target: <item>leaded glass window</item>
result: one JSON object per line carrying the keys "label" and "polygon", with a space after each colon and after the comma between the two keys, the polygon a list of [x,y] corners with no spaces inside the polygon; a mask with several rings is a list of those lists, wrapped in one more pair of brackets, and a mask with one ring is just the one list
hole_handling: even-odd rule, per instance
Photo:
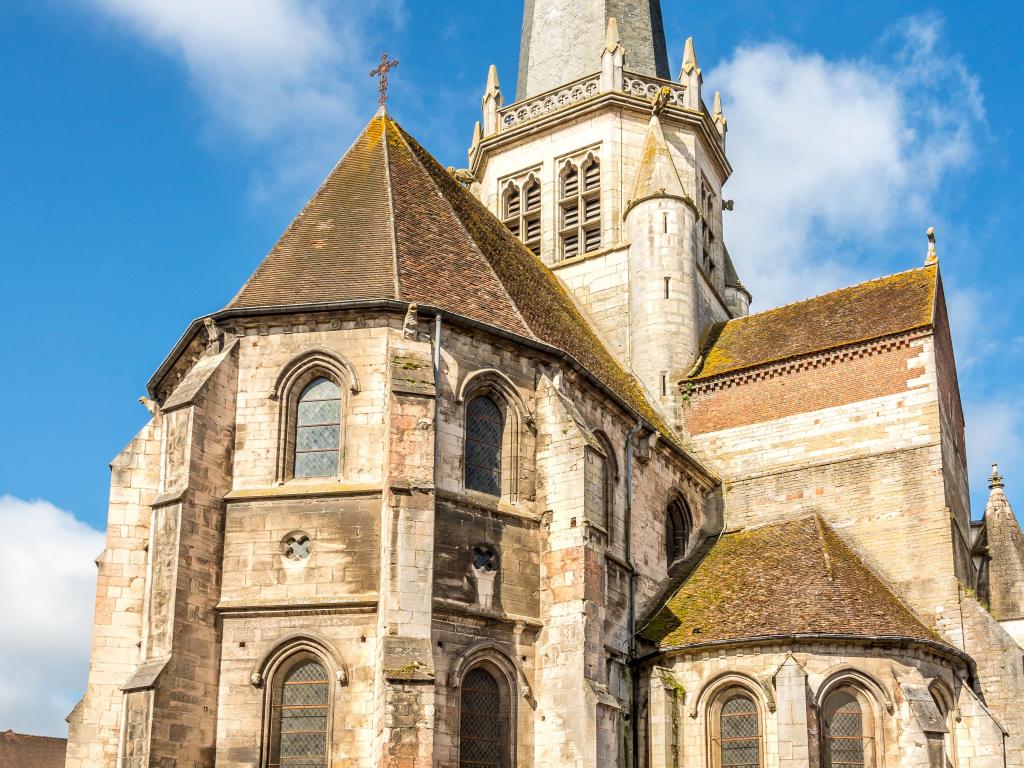
{"label": "leaded glass window", "polygon": [[459,768],[506,768],[508,747],[506,741],[506,729],[502,720],[502,711],[499,684],[489,672],[481,668],[475,668],[466,675],[461,686]]}
{"label": "leaded glass window", "polygon": [[318,378],[307,386],[300,395],[297,406],[296,421],[294,475],[299,478],[328,477],[338,475],[341,437],[341,390],[337,383],[327,378]]}
{"label": "leaded glass window", "polygon": [[270,754],[269,767],[274,768],[327,768],[327,742],[329,703],[329,682],[326,668],[316,659],[306,659],[297,663],[274,688],[271,709]]}
{"label": "leaded glass window", "polygon": [[831,695],[824,709],[826,734],[825,755],[825,768],[862,768],[866,767],[867,741],[865,730],[865,721],[862,707],[856,696],[847,691],[839,691]]}
{"label": "leaded glass window", "polygon": [[680,499],[674,499],[669,506],[666,521],[666,537],[667,559],[670,566],[678,559],[684,556],[687,546],[692,526],[691,518],[687,507],[684,501]]}
{"label": "leaded glass window", "polygon": [[482,395],[471,400],[467,406],[465,454],[465,488],[495,496],[501,497],[502,446],[505,421],[502,411],[491,397]]}
{"label": "leaded glass window", "polygon": [[731,696],[721,707],[719,733],[720,768],[761,768],[759,719],[755,703],[750,697],[744,694],[739,694]]}

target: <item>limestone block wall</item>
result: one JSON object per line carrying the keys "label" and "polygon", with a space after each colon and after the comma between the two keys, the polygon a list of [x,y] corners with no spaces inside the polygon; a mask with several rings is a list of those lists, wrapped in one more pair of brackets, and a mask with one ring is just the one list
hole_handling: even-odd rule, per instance
{"label": "limestone block wall", "polygon": [[340,313],[336,315],[296,316],[246,321],[233,330],[240,334],[235,473],[233,488],[237,490],[273,487],[278,478],[279,456],[280,403],[274,399],[275,384],[288,363],[316,348],[325,349],[348,361],[358,376],[358,392],[347,390],[344,402],[344,438],[341,481],[348,484],[381,485],[384,443],[381,417],[386,406],[384,382],[389,370],[386,349],[388,326],[400,326],[401,318]]}
{"label": "limestone block wall", "polygon": [[899,593],[957,644],[960,625],[951,515],[947,512],[934,343],[929,335],[888,341],[880,346],[866,347],[835,357],[769,368],[756,374],[695,387],[685,421],[700,452],[728,478],[725,490],[727,527],[751,525],[797,515],[822,514]]}
{"label": "limestone block wall", "polygon": [[613,246],[596,254],[552,265],[555,272],[570,291],[585,315],[592,323],[607,347],[623,361],[630,361],[629,327],[630,321],[628,250],[625,245],[619,247]]}
{"label": "limestone block wall", "polygon": [[114,765],[118,755],[124,699],[121,688],[139,662],[138,642],[141,636],[144,611],[147,562],[146,550],[150,534],[150,502],[158,494],[160,476],[162,420],[158,417],[149,422],[111,463],[111,486],[106,546],[97,559],[97,592],[87,692],[70,720],[67,759],[67,768],[85,768]]}
{"label": "limestone block wall", "polygon": [[982,708],[966,683],[967,665],[925,649],[890,646],[858,646],[835,644],[694,649],[661,661],[649,674],[648,721],[644,746],[649,752],[651,768],[713,765],[715,700],[725,691],[741,689],[756,702],[759,717],[761,754],[765,768],[818,766],[822,758],[820,709],[828,692],[846,684],[864,693],[876,765],[929,767],[935,764],[930,761],[928,729],[936,729],[936,723],[926,724],[919,719],[923,710],[912,705],[910,697],[935,696],[946,702],[944,713],[935,706],[934,713],[940,715],[938,729],[950,729],[949,737],[934,733],[954,765],[993,768],[1002,764],[1002,735],[995,720]]}
{"label": "limestone block wall", "polygon": [[372,607],[334,608],[306,606],[300,600],[289,609],[269,612],[239,610],[224,613],[223,636],[220,652],[219,706],[217,716],[217,768],[259,768],[264,747],[268,689],[265,680],[253,685],[252,675],[263,671],[268,657],[289,638],[308,637],[317,639],[321,647],[332,649],[336,665],[345,672],[344,679],[331,683],[331,732],[330,745],[331,765],[340,768],[372,766],[373,717],[376,710],[375,677],[376,618]]}

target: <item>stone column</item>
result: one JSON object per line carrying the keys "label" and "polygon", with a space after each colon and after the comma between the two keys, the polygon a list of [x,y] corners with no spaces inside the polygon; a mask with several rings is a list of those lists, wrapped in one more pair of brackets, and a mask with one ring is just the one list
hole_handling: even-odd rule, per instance
{"label": "stone column", "polygon": [[807,708],[807,675],[803,668],[792,656],[788,656],[776,674],[774,679],[776,691],[779,768],[808,768],[810,761]]}

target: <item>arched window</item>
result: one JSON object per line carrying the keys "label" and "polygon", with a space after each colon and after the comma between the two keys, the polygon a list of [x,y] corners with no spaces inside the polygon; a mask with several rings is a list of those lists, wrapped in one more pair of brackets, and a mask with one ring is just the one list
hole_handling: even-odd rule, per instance
{"label": "arched window", "polygon": [[571,161],[566,162],[562,169],[560,188],[560,225],[561,259],[570,259],[583,254],[599,250],[601,246],[601,229],[600,164],[597,158],[590,156],[578,165]]}
{"label": "arched window", "polygon": [[761,768],[760,726],[758,711],[754,700],[744,692],[732,692],[725,695],[718,714],[717,744],[718,764],[716,768]]}
{"label": "arched window", "polygon": [[542,234],[541,219],[542,192],[539,180],[532,174],[520,183],[515,181],[509,183],[504,192],[503,212],[503,221],[510,231],[520,239],[530,250],[539,256],[541,245]]}
{"label": "arched window", "polygon": [[684,501],[680,498],[675,498],[668,506],[666,521],[666,538],[667,560],[669,566],[685,555],[692,527],[692,520],[688,509]]}
{"label": "arched window", "polygon": [[299,478],[335,477],[339,472],[339,464],[341,440],[341,390],[337,383],[321,376],[305,387],[298,399],[295,423],[294,477]]}
{"label": "arched window", "polygon": [[274,681],[271,696],[269,743],[269,768],[327,768],[328,724],[330,690],[327,670],[321,662],[310,655],[302,654],[284,668]]}
{"label": "arched window", "polygon": [[841,688],[830,694],[822,707],[822,731],[824,755],[823,768],[866,768],[872,765],[872,747],[870,710],[858,692],[850,688]]}
{"label": "arched window", "polygon": [[502,447],[505,428],[505,420],[503,412],[492,398],[486,395],[480,395],[469,401],[466,412],[465,453],[465,488],[498,497],[502,496]]}
{"label": "arched window", "polygon": [[466,674],[461,684],[459,736],[459,768],[511,768],[510,749],[510,736],[511,730],[507,696],[503,698],[501,686],[496,678],[485,668],[477,667]]}

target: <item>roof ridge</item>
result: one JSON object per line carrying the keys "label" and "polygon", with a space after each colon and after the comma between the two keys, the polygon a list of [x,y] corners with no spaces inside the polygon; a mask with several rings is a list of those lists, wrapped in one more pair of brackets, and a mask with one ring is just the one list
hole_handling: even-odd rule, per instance
{"label": "roof ridge", "polygon": [[[348,148],[331,168],[298,213],[274,242],[266,256],[274,253],[287,236],[297,228],[307,212],[318,198],[334,175],[368,132],[373,124],[372,118],[350,144]],[[260,272],[267,266],[267,257],[265,256],[226,305],[230,308],[238,300]]]}
{"label": "roof ridge", "polygon": [[388,133],[387,128],[390,118],[383,106],[373,118],[382,120],[383,134],[382,139],[384,159],[383,166],[385,177],[385,188],[387,196],[390,221],[392,260],[394,272],[395,299],[400,299],[402,295],[397,238],[397,225],[391,174]]}
{"label": "roof ridge", "polygon": [[829,582],[835,582],[835,575],[829,550],[828,543],[825,536],[824,523],[820,514],[815,514],[814,517],[824,560],[826,573]]}
{"label": "roof ridge", "polygon": [[854,289],[885,281],[900,276],[932,269],[937,269],[937,264],[931,264],[900,271],[844,286],[819,294],[796,300],[745,316],[724,321],[723,325],[742,322],[749,319],[760,318],[772,313]]}

